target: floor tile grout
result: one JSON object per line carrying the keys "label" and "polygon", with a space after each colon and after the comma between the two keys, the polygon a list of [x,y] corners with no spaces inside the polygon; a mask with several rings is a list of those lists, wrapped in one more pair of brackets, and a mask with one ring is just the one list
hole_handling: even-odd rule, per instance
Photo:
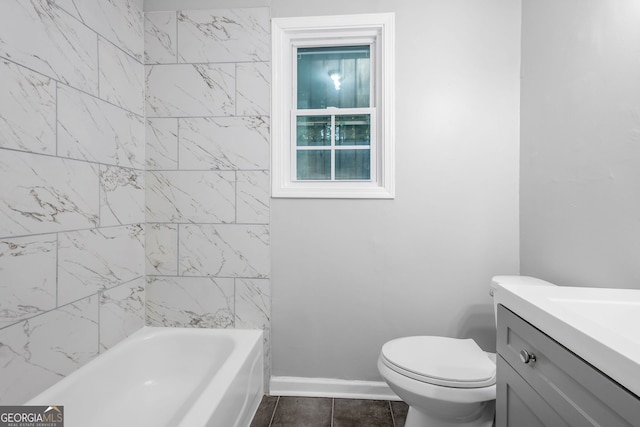
{"label": "floor tile grout", "polygon": [[330,423],[330,427],[333,427],[334,421],[334,414],[335,402],[335,398],[332,398],[331,415]]}
{"label": "floor tile grout", "polygon": [[271,427],[275,416],[279,401],[280,401],[281,396],[278,396],[276,400],[276,404],[274,406],[273,412],[272,412],[268,427]]}
{"label": "floor tile grout", "polygon": [[391,402],[392,401],[387,401],[391,415],[391,416],[393,427],[396,427],[396,425],[394,413],[393,408]]}

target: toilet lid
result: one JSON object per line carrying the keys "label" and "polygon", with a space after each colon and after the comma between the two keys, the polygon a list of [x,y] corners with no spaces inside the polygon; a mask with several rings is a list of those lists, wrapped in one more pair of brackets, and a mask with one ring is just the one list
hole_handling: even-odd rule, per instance
{"label": "toilet lid", "polygon": [[416,336],[400,338],[390,341],[383,345],[381,354],[385,363],[388,367],[401,374],[428,383],[452,387],[467,388],[485,387],[495,384],[496,376],[496,365],[484,351],[471,339],[460,339],[432,336]]}

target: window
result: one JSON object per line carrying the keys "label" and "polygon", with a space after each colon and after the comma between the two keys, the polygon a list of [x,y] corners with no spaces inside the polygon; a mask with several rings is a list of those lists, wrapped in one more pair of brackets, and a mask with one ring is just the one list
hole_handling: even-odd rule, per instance
{"label": "window", "polygon": [[393,14],[360,15],[274,19],[272,27],[273,46],[272,79],[272,196],[277,197],[368,198],[394,198],[393,154],[393,109]]}

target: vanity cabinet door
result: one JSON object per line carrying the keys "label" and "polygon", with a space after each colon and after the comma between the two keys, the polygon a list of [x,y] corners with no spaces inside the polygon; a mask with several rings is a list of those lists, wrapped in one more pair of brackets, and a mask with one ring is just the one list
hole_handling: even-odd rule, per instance
{"label": "vanity cabinet door", "polygon": [[[566,348],[503,306],[498,306],[498,326],[497,349],[502,362],[498,363],[498,385],[497,406],[503,413],[497,412],[498,425],[516,427],[522,426],[516,422],[510,423],[508,419],[515,419],[511,411],[523,411],[508,400],[509,396],[521,398],[533,411],[542,411],[543,405],[536,403],[536,398],[530,396],[528,400],[522,399],[524,387],[520,382],[524,383],[558,415],[564,424],[553,422],[547,426],[563,425],[576,426],[627,427],[631,426],[640,427],[640,399]],[[506,411],[507,417],[506,421],[500,419]],[[500,382],[505,383],[501,394]]]}
{"label": "vanity cabinet door", "polygon": [[558,427],[570,427],[535,390],[519,376],[516,372],[502,357],[497,356],[497,367],[498,371],[497,384],[496,427],[547,427],[551,426]]}

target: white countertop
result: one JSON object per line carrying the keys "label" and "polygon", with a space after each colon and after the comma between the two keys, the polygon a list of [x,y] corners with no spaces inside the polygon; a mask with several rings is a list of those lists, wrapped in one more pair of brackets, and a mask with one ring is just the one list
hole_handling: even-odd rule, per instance
{"label": "white countertop", "polygon": [[494,293],[495,302],[502,304],[606,374],[635,394],[640,396],[640,290],[600,288],[588,288],[561,286],[536,286],[499,284]]}

